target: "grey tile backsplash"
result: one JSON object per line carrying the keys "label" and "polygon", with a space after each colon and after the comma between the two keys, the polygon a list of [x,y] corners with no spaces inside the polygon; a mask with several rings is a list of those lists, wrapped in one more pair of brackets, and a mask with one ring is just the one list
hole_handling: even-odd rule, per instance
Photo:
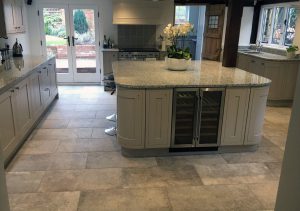
{"label": "grey tile backsplash", "polygon": [[154,25],[119,25],[118,28],[118,44],[119,48],[155,48],[156,46],[156,26]]}

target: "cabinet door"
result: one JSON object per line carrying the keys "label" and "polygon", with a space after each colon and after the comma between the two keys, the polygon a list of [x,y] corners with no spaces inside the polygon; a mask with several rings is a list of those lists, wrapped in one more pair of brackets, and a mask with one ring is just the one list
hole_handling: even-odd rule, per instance
{"label": "cabinet door", "polygon": [[118,59],[118,52],[116,52],[104,51],[103,54],[103,59],[104,65],[103,63],[104,73],[103,71],[104,75],[105,75],[109,74],[113,72],[112,67],[112,62],[117,61]]}
{"label": "cabinet door", "polygon": [[5,160],[10,152],[6,151],[8,150],[9,145],[13,143],[15,141],[16,137],[16,129],[14,125],[14,115],[12,105],[13,102],[12,97],[12,92],[9,91],[1,95],[0,96],[0,132],[1,136],[0,137],[0,144],[4,154]]}
{"label": "cabinet door", "polygon": [[242,54],[238,54],[237,61],[237,67],[240,69],[246,70],[246,72],[249,68],[249,56],[244,55]]}
{"label": "cabinet door", "polygon": [[0,37],[7,37],[6,26],[5,18],[4,13],[4,8],[3,1],[0,1]]}
{"label": "cabinet door", "polygon": [[253,88],[251,89],[249,105],[247,121],[246,130],[246,136],[244,144],[247,145],[252,145],[260,143],[262,134],[262,130],[264,121],[265,112],[268,95],[269,88],[267,87],[264,87],[260,88]]}
{"label": "cabinet door", "polygon": [[4,10],[6,26],[7,33],[16,33],[16,22],[13,9],[14,5],[14,0],[5,0],[3,1],[4,5]]}
{"label": "cabinet door", "polygon": [[53,96],[57,94],[57,82],[56,67],[55,60],[50,60],[48,63],[48,68],[50,79],[50,84],[51,96]]}
{"label": "cabinet door", "polygon": [[251,58],[249,61],[249,67],[248,71],[252,73],[260,76],[264,76],[265,74],[265,64],[261,59],[255,58]]}
{"label": "cabinet door", "polygon": [[15,91],[13,99],[13,110],[15,118],[15,123],[16,129],[18,134],[22,134],[26,132],[29,128],[31,123],[31,114],[29,104],[29,86],[28,79],[25,79],[16,86],[15,87]]}
{"label": "cabinet door", "polygon": [[117,114],[118,115],[117,122],[117,126],[118,128],[117,133],[117,137],[119,144],[126,148],[139,149],[144,148],[145,130],[145,90],[134,90],[118,89],[117,96],[117,109],[118,107]]}
{"label": "cabinet door", "polygon": [[40,73],[36,72],[34,74],[30,76],[29,81],[30,99],[30,109],[32,116],[33,119],[36,120],[40,114],[42,109],[42,105],[41,98],[40,87],[39,74]]}
{"label": "cabinet door", "polygon": [[147,90],[146,93],[146,142],[145,144],[146,148],[169,148],[171,141],[171,129],[172,107],[172,90]]}
{"label": "cabinet door", "polygon": [[50,98],[51,92],[50,88],[51,84],[49,70],[48,72],[48,68],[45,64],[45,66],[41,67],[40,72],[40,88],[41,98],[43,106],[47,106]]}
{"label": "cabinet door", "polygon": [[247,114],[248,108],[250,89],[247,88],[243,89],[227,89],[226,92],[224,112],[222,131],[221,145],[243,145],[245,137],[245,131]]}
{"label": "cabinet door", "polygon": [[13,12],[15,23],[15,28],[17,33],[25,32],[24,16],[23,5],[23,0],[14,0]]}

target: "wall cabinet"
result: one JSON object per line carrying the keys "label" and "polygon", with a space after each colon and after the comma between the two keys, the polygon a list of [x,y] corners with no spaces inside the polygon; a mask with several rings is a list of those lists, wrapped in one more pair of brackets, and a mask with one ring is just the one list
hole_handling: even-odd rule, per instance
{"label": "wall cabinet", "polygon": [[4,9],[3,1],[0,1],[0,38],[3,37],[7,37],[6,26],[5,22]]}
{"label": "wall cabinet", "polygon": [[117,108],[118,108],[117,112],[118,118],[117,117],[118,137],[118,142],[123,146],[127,148],[140,149],[144,148],[144,142],[145,136],[144,138],[145,124],[145,90],[134,90],[118,89],[117,94]]}
{"label": "wall cabinet", "polygon": [[4,0],[4,8],[6,27],[7,33],[21,33],[25,32],[24,15],[23,6],[24,6],[23,2],[25,1],[21,0]]}
{"label": "wall cabinet", "polygon": [[245,88],[243,89],[227,89],[226,94],[224,112],[222,131],[221,145],[225,146],[228,145],[244,145],[244,136],[246,127],[246,123],[248,107],[250,91],[250,88]]}
{"label": "wall cabinet", "polygon": [[116,51],[103,51],[103,73],[104,75],[111,74],[113,72],[112,67],[112,62],[117,61],[118,59],[118,52]]}
{"label": "wall cabinet", "polygon": [[170,148],[171,133],[172,105],[172,90],[147,90],[146,93],[146,135],[145,148]]}

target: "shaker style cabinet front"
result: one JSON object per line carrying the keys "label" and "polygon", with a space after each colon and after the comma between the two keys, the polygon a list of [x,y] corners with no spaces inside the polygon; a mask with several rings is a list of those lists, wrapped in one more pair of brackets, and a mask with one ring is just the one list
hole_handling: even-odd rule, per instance
{"label": "shaker style cabinet front", "polygon": [[5,159],[8,155],[8,149],[11,144],[15,142],[16,138],[16,129],[14,123],[15,122],[14,117],[13,106],[12,108],[13,100],[13,93],[14,92],[8,91],[0,95],[0,120],[1,118],[0,125],[0,135],[1,133],[0,140],[0,151],[2,148]]}
{"label": "shaker style cabinet front", "polygon": [[172,106],[172,90],[147,90],[146,93],[146,137],[145,148],[166,148],[170,147],[171,134]]}
{"label": "shaker style cabinet front", "polygon": [[7,33],[23,33],[25,32],[24,17],[23,4],[23,0],[3,0],[4,4],[4,10],[6,26]]}
{"label": "shaker style cabinet front", "polygon": [[48,69],[48,65],[46,64],[42,66],[39,72],[40,72],[40,88],[41,98],[43,106],[47,106],[50,99],[51,93],[51,88],[50,90],[51,84],[51,80],[50,71]]}
{"label": "shaker style cabinet front", "polygon": [[118,52],[116,51],[103,51],[103,74],[105,75],[112,74],[113,70],[112,69],[112,64],[113,62],[118,60]]}
{"label": "shaker style cabinet front", "polygon": [[118,141],[122,146],[126,148],[137,149],[141,149],[145,146],[144,142],[145,136],[144,138],[145,124],[145,90],[134,90],[118,89],[117,94],[117,109],[118,107],[117,113]]}
{"label": "shaker style cabinet front", "polygon": [[246,129],[246,135],[244,144],[247,145],[254,145],[260,143],[262,135],[262,131],[264,120],[266,105],[268,96],[269,88],[270,87],[264,87],[260,88],[251,88],[249,107],[248,111],[248,115]]}
{"label": "shaker style cabinet front", "polygon": [[228,145],[244,145],[244,136],[246,127],[246,123],[248,107],[250,91],[250,88],[246,88],[242,89],[236,88],[238,89],[227,89],[226,94],[224,112],[222,131],[221,145],[225,146]]}
{"label": "shaker style cabinet front", "polygon": [[40,76],[39,78],[40,73],[38,72],[34,72],[29,78],[30,99],[30,109],[33,119],[34,119],[40,115],[42,111],[41,93],[40,90]]}

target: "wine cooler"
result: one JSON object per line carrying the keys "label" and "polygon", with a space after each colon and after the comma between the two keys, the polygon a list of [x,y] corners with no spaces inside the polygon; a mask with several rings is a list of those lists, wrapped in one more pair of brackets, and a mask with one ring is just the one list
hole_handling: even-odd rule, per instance
{"label": "wine cooler", "polygon": [[217,147],[220,141],[220,137],[224,103],[224,89],[204,88],[199,89],[188,88],[186,89],[176,89],[174,93],[173,115],[172,126],[172,148],[201,147]]}

